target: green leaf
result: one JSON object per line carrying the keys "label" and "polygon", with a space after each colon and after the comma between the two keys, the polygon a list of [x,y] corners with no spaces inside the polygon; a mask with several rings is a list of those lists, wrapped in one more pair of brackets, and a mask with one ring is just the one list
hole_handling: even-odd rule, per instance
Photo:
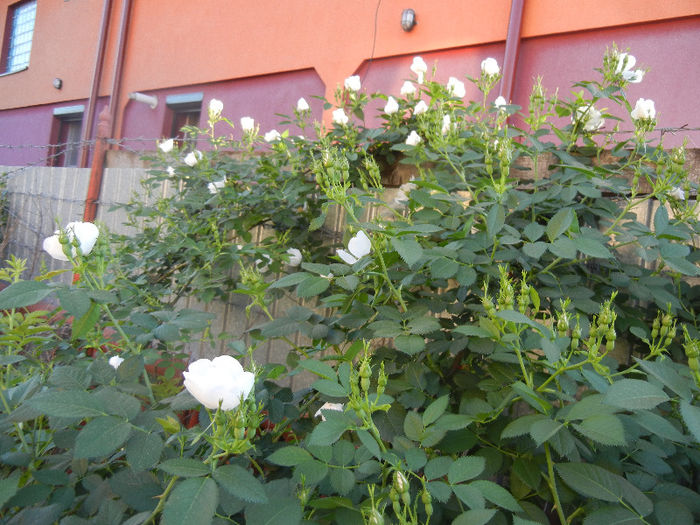
{"label": "green leaf", "polygon": [[299,367],[309,371],[325,379],[336,379],[336,373],[331,366],[324,362],[313,359],[305,359],[307,360],[300,361],[298,365]]}
{"label": "green leaf", "polygon": [[476,488],[481,492],[485,499],[498,506],[513,512],[523,512],[522,508],[510,492],[501,486],[493,482],[486,480],[477,480],[470,483],[469,485]]}
{"label": "green leaf", "polygon": [[71,337],[73,340],[85,337],[88,332],[95,327],[100,317],[100,307],[95,303],[91,303],[86,313],[79,318],[74,319],[72,326]]}
{"label": "green leaf", "polygon": [[207,525],[211,523],[218,504],[219,491],[216,484],[210,477],[187,479],[178,483],[166,502],[163,511],[163,525],[191,525],[195,523],[199,525]]}
{"label": "green leaf", "polygon": [[545,227],[541,224],[534,222],[530,222],[523,230],[523,232],[528,239],[533,242],[537,241],[545,232]]}
{"label": "green leaf", "polygon": [[403,330],[402,326],[399,322],[395,321],[385,320],[381,320],[373,322],[369,325],[369,329],[372,330],[374,337],[395,337],[402,334]]}
{"label": "green leaf", "polygon": [[400,256],[409,267],[419,261],[423,255],[423,250],[419,243],[416,240],[396,237],[391,237],[391,244]]}
{"label": "green leaf", "polygon": [[423,335],[440,330],[441,326],[437,318],[431,317],[421,317],[419,318],[411,319],[408,324],[408,328],[411,334]]}
{"label": "green leaf", "polygon": [[28,306],[35,304],[42,300],[52,292],[52,287],[51,289],[45,281],[19,281],[12,284],[0,292],[0,310],[6,310]]}
{"label": "green leaf", "polygon": [[577,244],[573,241],[567,237],[560,237],[548,246],[550,252],[556,256],[565,259],[575,259],[577,254]]}
{"label": "green leaf", "polygon": [[700,268],[685,258],[681,257],[664,257],[663,260],[666,265],[672,270],[688,276],[695,276],[700,275]]}
{"label": "green leaf", "polygon": [[155,466],[160,458],[164,446],[162,438],[157,434],[153,433],[135,432],[133,436],[127,441],[126,448],[127,460],[133,469],[137,471],[142,470],[150,470]]}
{"label": "green leaf", "polygon": [[173,458],[162,462],[158,467],[161,470],[174,476],[189,478],[190,477],[198,477],[208,475],[211,471],[210,467],[206,464],[199,460],[188,458]]}
{"label": "green leaf", "polygon": [[657,236],[663,234],[669,224],[669,218],[668,213],[665,206],[661,205],[657,209],[654,216],[654,229]]}
{"label": "green leaf", "polygon": [[404,434],[410,439],[414,441],[420,441],[424,431],[424,427],[421,416],[416,411],[407,411],[404,420],[403,426]]}
{"label": "green leaf", "polygon": [[164,342],[172,342],[180,340],[180,330],[176,324],[170,323],[164,323],[155,328],[153,332],[155,337]]}
{"label": "green leaf", "polygon": [[37,395],[27,401],[28,405],[38,411],[48,416],[72,418],[79,418],[103,415],[106,413],[105,406],[93,395],[84,391],[64,391],[48,390]]}
{"label": "green leaf", "polygon": [[562,423],[549,419],[543,419],[532,424],[530,428],[530,434],[537,446],[541,445],[552,437],[563,427]]}
{"label": "green leaf", "polygon": [[267,460],[272,463],[277,465],[291,467],[308,460],[313,459],[307,450],[297,446],[288,446],[279,449],[266,458]]}
{"label": "green leaf", "polygon": [[425,477],[429,480],[441,478],[447,474],[451,465],[454,460],[448,456],[438,456],[427,463],[424,470]]}
{"label": "green leaf", "polygon": [[216,468],[213,475],[218,484],[235,497],[250,503],[266,503],[268,498],[265,492],[263,484],[249,471],[237,465],[225,465]]}
{"label": "green leaf", "polygon": [[452,525],[483,525],[490,521],[497,511],[494,509],[472,509],[464,512],[459,515],[452,521]]}
{"label": "green leaf", "polygon": [[501,439],[505,439],[522,436],[523,435],[530,434],[530,430],[533,424],[545,420],[550,420],[546,416],[539,414],[530,414],[528,415],[522,416],[508,423],[501,433]]}
{"label": "green leaf", "polygon": [[422,422],[423,426],[427,426],[436,421],[445,411],[448,405],[449,401],[449,395],[444,395],[434,401],[428,406],[423,414],[422,418]]}
{"label": "green leaf", "polygon": [[473,325],[462,325],[454,328],[453,331],[462,335],[483,338],[491,338],[492,334],[483,328],[479,326]]}
{"label": "green leaf", "polygon": [[453,485],[452,490],[459,500],[466,504],[466,505],[472,509],[482,509],[486,506],[486,501],[479,489],[470,485],[463,484],[459,485]]}
{"label": "green leaf", "polygon": [[[639,411],[633,415],[636,423],[653,434],[665,440],[681,443],[685,443],[689,440],[673,425],[669,419],[665,418],[660,415],[653,412],[645,411]],[[681,402],[681,415],[683,415],[683,406]]]}
{"label": "green leaf", "polygon": [[32,471],[32,477],[41,483],[51,486],[58,486],[67,485],[69,482],[69,476],[64,471],[60,470],[45,468],[38,470]]}
{"label": "green leaf", "polygon": [[[639,519],[638,515],[623,507],[619,506],[605,506],[594,511],[587,516],[583,521],[583,525],[643,525],[645,522]],[[677,523],[668,521],[667,523]]]}
{"label": "green leaf", "polygon": [[573,424],[574,428],[583,435],[594,441],[607,446],[624,446],[626,443],[623,424],[617,416],[603,413],[591,416],[585,419],[579,424]]}
{"label": "green leaf", "polygon": [[693,525],[696,523],[691,512],[686,505],[679,501],[673,501],[663,500],[655,502],[654,513],[658,523],[667,523],[675,525]]}
{"label": "green leaf", "polygon": [[540,259],[540,258],[548,248],[549,244],[544,242],[539,241],[535,242],[525,243],[522,247],[522,251],[529,257],[536,259]]}
{"label": "green leaf", "polygon": [[127,419],[132,419],[141,413],[141,402],[132,396],[122,393],[112,387],[105,387],[95,392],[94,397],[98,399],[106,407],[109,414],[123,417]]}
{"label": "green leaf", "polygon": [[668,396],[657,386],[646,381],[637,379],[622,379],[612,384],[606,393],[604,399],[604,403],[629,410],[642,409],[650,409],[655,407],[659,404],[669,400]]}
{"label": "green leaf", "polygon": [[109,455],[122,446],[129,436],[131,432],[131,426],[128,422],[121,418],[110,416],[102,416],[94,419],[86,424],[80,431],[76,439],[74,454],[75,459],[84,458],[91,458]]}
{"label": "green leaf", "polygon": [[331,469],[329,477],[331,485],[336,492],[342,496],[349,494],[354,487],[356,479],[354,474],[351,470],[335,468]]}
{"label": "green leaf", "polygon": [[635,361],[645,372],[658,380],[666,387],[678,394],[682,399],[686,400],[690,399],[691,395],[690,388],[688,382],[680,376],[674,367],[674,363],[668,359],[658,359],[655,361],[647,361],[634,357]]}
{"label": "green leaf", "polygon": [[397,337],[393,340],[398,350],[409,355],[413,355],[422,351],[425,347],[425,343],[424,338],[416,335],[402,335]]}
{"label": "green leaf", "polygon": [[451,498],[452,491],[451,487],[446,483],[442,481],[429,481],[427,484],[428,489],[432,497],[441,502],[445,503]]}
{"label": "green leaf", "polygon": [[271,496],[267,504],[257,504],[245,506],[245,522],[254,525],[296,525],[300,524],[303,517],[303,513],[298,499],[291,497],[279,497],[273,498]]}
{"label": "green leaf", "polygon": [[311,276],[298,284],[296,291],[297,296],[301,298],[305,298],[317,296],[327,290],[330,285],[330,280],[326,278],[322,277]]}
{"label": "green leaf", "polygon": [[636,511],[645,516],[653,511],[653,503],[640,490],[623,478],[597,465],[582,463],[560,463],[556,465],[557,471],[566,484],[572,489],[585,497],[594,498],[604,501],[617,502],[622,498],[634,507]]}
{"label": "green leaf", "polygon": [[518,381],[511,385],[512,390],[520,396],[527,403],[538,411],[544,414],[548,414],[552,409],[552,405],[545,399],[541,397],[530,387],[520,381]]}
{"label": "green leaf", "polygon": [[503,207],[499,204],[492,206],[486,218],[487,233],[489,237],[493,237],[503,228],[505,221],[505,211]]}
{"label": "green leaf", "polygon": [[587,237],[582,236],[575,239],[575,242],[578,249],[580,251],[585,255],[598,258],[612,258],[613,256],[607,247],[597,240]]}
{"label": "green leaf", "polygon": [[80,318],[87,312],[91,305],[90,299],[83,289],[65,288],[57,291],[57,297],[59,300],[61,308],[62,308],[75,318]]}
{"label": "green leaf", "polygon": [[683,420],[688,429],[694,438],[696,442],[700,443],[700,407],[692,405],[686,401],[682,401],[680,404],[680,409]]}
{"label": "green leaf", "polygon": [[361,429],[356,432],[361,442],[374,457],[381,460],[381,452],[378,444],[375,438],[366,430]]}
{"label": "green leaf", "polygon": [[8,500],[15,495],[18,489],[18,484],[22,471],[18,469],[14,469],[7,478],[0,480],[0,510]]}
{"label": "green leaf", "polygon": [[442,256],[435,259],[430,265],[430,271],[433,278],[438,279],[447,279],[453,277],[459,269],[459,265],[455,260]]}
{"label": "green leaf", "polygon": [[350,392],[346,392],[345,388],[333,380],[321,379],[315,381],[315,382],[310,386],[319,392],[327,396],[334,397],[346,397]]}
{"label": "green leaf", "polygon": [[558,211],[548,222],[545,232],[550,242],[554,242],[559,236],[568,230],[572,223],[573,219],[573,210],[570,208],[565,208]]}
{"label": "green leaf", "polygon": [[519,324],[526,324],[538,330],[541,328],[539,324],[532,320],[528,317],[521,313],[513,310],[502,310],[497,312],[496,311],[496,316],[504,320],[509,322],[513,322]]}
{"label": "green leaf", "polygon": [[466,480],[472,479],[481,474],[484,470],[486,465],[486,461],[484,457],[476,456],[466,456],[464,457],[460,457],[451,464],[448,471],[448,479],[451,484],[456,484]]}
{"label": "green leaf", "polygon": [[326,414],[327,419],[316,426],[309,437],[309,445],[330,445],[336,442],[347,429],[347,424],[345,420],[339,418],[335,418],[330,414]]}
{"label": "green leaf", "polygon": [[310,273],[304,272],[298,272],[289,274],[282,277],[270,285],[269,288],[282,288],[297,285],[312,276]]}
{"label": "green leaf", "polygon": [[49,383],[62,389],[71,390],[82,390],[87,389],[91,382],[91,378],[86,369],[73,366],[55,366],[49,379]]}

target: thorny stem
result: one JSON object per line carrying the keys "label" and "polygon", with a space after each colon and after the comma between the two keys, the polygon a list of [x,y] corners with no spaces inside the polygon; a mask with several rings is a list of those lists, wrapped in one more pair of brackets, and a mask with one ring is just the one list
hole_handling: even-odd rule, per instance
{"label": "thorny stem", "polygon": [[561,525],[567,525],[567,521],[565,513],[564,513],[556,486],[556,482],[549,443],[545,442],[544,447],[547,465],[548,475],[546,480],[554,500],[555,507],[560,521]]}
{"label": "thorny stem", "polygon": [[146,525],[149,523],[153,523],[156,516],[160,513],[164,506],[167,498],[175,483],[179,476],[173,476],[162,494],[158,496],[159,501],[157,506],[143,523]]}

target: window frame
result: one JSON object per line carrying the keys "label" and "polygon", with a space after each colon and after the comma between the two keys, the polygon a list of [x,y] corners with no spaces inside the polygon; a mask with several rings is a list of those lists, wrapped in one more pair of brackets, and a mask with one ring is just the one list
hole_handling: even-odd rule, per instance
{"label": "window frame", "polygon": [[[38,0],[24,0],[8,6],[2,42],[2,48],[0,56],[0,75],[5,75],[19,72],[28,69],[30,62],[38,5]],[[20,32],[16,32],[16,18],[22,14],[18,11],[31,4],[33,5],[33,14],[30,31],[25,30]],[[17,46],[16,40],[18,36],[23,36],[29,32],[28,46],[28,50],[19,54],[12,54],[13,48]],[[26,59],[18,66],[13,66],[12,62],[16,57],[26,54]],[[27,42],[22,42],[18,45],[25,45]]]}
{"label": "window frame", "polygon": [[[48,160],[48,165],[54,167],[79,167],[81,146],[69,151],[65,145],[67,142],[75,143],[67,140],[66,133],[69,133],[69,128],[77,122],[81,125],[77,135],[79,144],[84,121],[85,109],[85,105],[73,105],[54,108],[53,113],[53,120],[51,132],[51,148]],[[73,156],[76,157],[74,163],[68,163]]]}
{"label": "window frame", "polygon": [[196,122],[190,123],[198,127],[201,119],[203,96],[203,92],[195,92],[191,93],[177,94],[166,96],[166,105],[167,109],[164,121],[163,130],[163,136],[170,138],[174,138],[184,149],[191,149],[195,145],[185,137],[180,130],[181,126],[177,125],[180,118],[184,118],[189,120],[188,115],[197,115]]}

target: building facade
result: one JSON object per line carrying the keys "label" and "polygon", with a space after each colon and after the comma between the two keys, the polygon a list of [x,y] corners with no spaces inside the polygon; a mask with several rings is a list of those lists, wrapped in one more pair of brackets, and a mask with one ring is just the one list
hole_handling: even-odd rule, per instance
{"label": "building facade", "polygon": [[[574,81],[592,77],[606,48],[613,43],[637,56],[638,66],[650,69],[643,82],[629,86],[629,99],[650,98],[656,101],[659,127],[687,129],[664,140],[674,146],[687,137],[694,148],[700,140],[700,104],[696,104],[700,74],[697,55],[700,44],[700,3],[696,0],[676,0],[660,3],[655,0],[471,0],[415,0],[409,4],[395,0],[291,0],[284,2],[252,2],[241,0],[0,0],[0,30],[4,30],[0,60],[0,166],[44,165],[89,167],[94,154],[90,146],[98,130],[98,117],[102,112],[106,135],[133,151],[152,149],[156,138],[174,136],[183,124],[205,124],[207,102],[214,97],[224,101],[224,114],[235,122],[244,115],[255,118],[263,132],[278,125],[279,115],[291,113],[299,97],[306,97],[319,121],[325,117],[322,102],[315,95],[329,98],[348,75],[360,74],[366,92],[398,93],[414,55],[421,55],[429,66],[436,65],[436,80],[446,81],[448,77],[478,76],[480,60],[494,56],[503,67],[502,95],[525,107],[534,77],[541,75],[546,88],[568,94]],[[401,27],[402,16],[407,8],[414,9],[416,25],[408,31]]]}

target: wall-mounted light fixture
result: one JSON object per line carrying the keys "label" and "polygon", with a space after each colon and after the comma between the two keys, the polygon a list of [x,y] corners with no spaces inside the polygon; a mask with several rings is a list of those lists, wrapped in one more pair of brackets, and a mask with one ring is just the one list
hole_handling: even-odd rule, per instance
{"label": "wall-mounted light fixture", "polygon": [[411,31],[416,24],[416,15],[414,9],[403,9],[401,16],[401,26],[403,30],[407,32]]}
{"label": "wall-mounted light fixture", "polygon": [[149,105],[153,109],[157,108],[158,100],[157,96],[152,95],[148,95],[138,92],[129,93],[129,99]]}
{"label": "wall-mounted light fixture", "polygon": [[54,78],[54,79],[52,83],[54,88],[60,90],[62,87],[62,79],[58,78]]}

